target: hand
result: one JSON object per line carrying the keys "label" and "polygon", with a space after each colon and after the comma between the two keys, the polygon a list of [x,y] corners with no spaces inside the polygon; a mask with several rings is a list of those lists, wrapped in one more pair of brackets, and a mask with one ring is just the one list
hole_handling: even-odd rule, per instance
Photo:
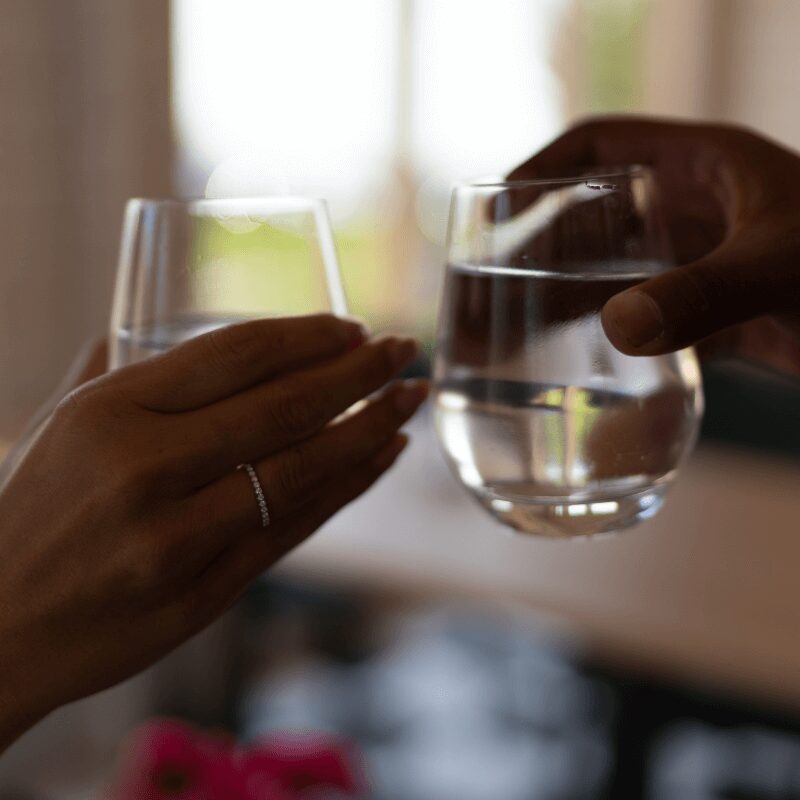
{"label": "hand", "polygon": [[[0,495],[0,550],[6,554],[0,574],[0,751],[19,733],[59,705],[108,687],[145,667],[207,625],[232,604],[252,580],[370,486],[390,466],[407,442],[397,431],[422,402],[428,389],[423,381],[394,385],[342,418],[342,413],[380,388],[415,357],[414,340],[393,338],[367,342],[356,323],[324,316],[256,321],[214,331],[157,357],[95,379],[65,397]],[[264,530],[248,474],[235,468],[252,462],[263,485],[272,521]]]}
{"label": "hand", "polygon": [[779,369],[800,374],[800,157],[748,130],[718,125],[702,125],[622,117],[593,119],[574,127],[509,175],[509,179],[530,179],[635,163],[651,165],[658,176],[667,220],[680,266],[616,295],[605,304],[602,316],[605,331],[616,348],[630,355],[651,355],[672,351],[703,340],[706,351],[733,350]]}

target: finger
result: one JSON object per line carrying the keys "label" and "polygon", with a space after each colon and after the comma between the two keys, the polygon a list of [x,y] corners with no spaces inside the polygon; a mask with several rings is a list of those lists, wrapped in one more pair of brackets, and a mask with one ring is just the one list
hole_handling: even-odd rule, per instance
{"label": "finger", "polygon": [[345,506],[367,491],[392,465],[408,443],[408,437],[398,433],[378,454],[345,477],[332,480],[318,495],[314,503],[307,506],[299,513],[268,529],[256,528],[235,543],[218,558],[196,582],[194,588],[186,598],[185,605],[193,616],[213,618],[234,602],[251,582],[284,555],[305,540]]}
{"label": "finger", "polygon": [[150,410],[169,413],[196,409],[218,401],[249,388],[279,373],[315,361],[333,357],[362,343],[366,336],[364,328],[358,322],[337,318],[329,313],[310,316],[262,319],[223,327],[192,339],[159,356],[124,369],[119,380],[124,381],[132,399]]}
{"label": "finger", "polygon": [[620,167],[633,163],[656,165],[666,152],[682,151],[681,143],[690,139],[695,148],[699,138],[710,136],[706,128],[690,123],[623,115],[591,118],[572,127],[532,157],[509,173],[508,180],[544,179],[578,174],[580,170],[599,166]]}
{"label": "finger", "polygon": [[[758,192],[747,188],[750,163],[764,161],[758,157],[741,158],[742,153],[753,153],[758,140],[746,131],[736,128],[624,116],[593,118],[569,130],[526,162],[511,172],[509,178],[515,180],[532,180],[613,172],[632,164],[642,164],[652,168],[657,178],[660,202],[678,262],[687,263],[705,255],[721,243],[728,229],[728,220],[736,216],[743,198],[757,196]],[[533,203],[544,187],[521,185],[512,194],[510,213],[515,215]]]}
{"label": "finger", "polygon": [[592,136],[589,126],[579,125],[566,131],[529,159],[512,170],[507,176],[507,180],[530,180],[551,178],[563,175],[563,171],[582,167],[591,163],[593,159]]}
{"label": "finger", "polygon": [[729,240],[706,257],[685,266],[675,268],[611,298],[602,311],[603,327],[612,344],[624,353],[632,355],[653,355],[673,351],[692,344],[731,325],[791,306],[800,294],[799,280],[790,263],[784,263],[768,238],[752,237],[746,242],[740,235]]}
{"label": "finger", "polygon": [[227,474],[241,463],[254,462],[310,437],[358,401],[378,390],[412,360],[419,349],[414,339],[390,337],[370,342],[352,352],[321,364],[291,373],[271,382],[265,383],[214,405],[182,416],[180,433],[194,457],[190,466],[196,485],[202,485]]}
{"label": "finger", "polygon": [[[410,418],[427,396],[428,386],[427,381],[408,381],[393,386],[358,412],[337,423],[327,426],[316,436],[253,465],[264,493],[272,525],[284,519],[314,500],[317,488],[336,477],[349,474],[351,470],[373,456],[393,438],[400,427]],[[197,520],[197,529],[207,529],[213,539],[208,546],[209,550],[220,549],[231,541],[232,537],[260,522],[260,512],[254,497],[252,485],[239,470],[200,490],[192,499],[187,514]]]}
{"label": "finger", "polygon": [[[487,284],[485,276],[453,269],[447,277],[449,302],[442,309],[442,330],[449,332],[447,339],[448,356],[458,365],[481,368],[499,358],[512,358],[519,355],[525,347],[527,329],[526,324],[532,307],[536,307],[537,321],[541,334],[553,331],[555,327],[577,320],[588,314],[596,315],[613,295],[639,282],[634,280],[604,279],[600,277],[591,281],[568,281],[553,277],[538,277],[534,287],[529,279],[515,276],[505,278],[501,291]],[[498,335],[500,320],[503,333]]]}

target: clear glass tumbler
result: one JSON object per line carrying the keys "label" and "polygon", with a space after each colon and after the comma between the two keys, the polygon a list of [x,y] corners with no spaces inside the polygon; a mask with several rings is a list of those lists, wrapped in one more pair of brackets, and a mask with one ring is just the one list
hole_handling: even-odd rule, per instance
{"label": "clear glass tumbler", "polygon": [[444,454],[458,480],[495,518],[521,532],[555,537],[614,531],[654,515],[696,439],[703,405],[698,363],[692,349],[657,357],[627,357],[613,347],[603,331],[599,313],[610,296],[672,266],[667,234],[659,213],[657,189],[652,173],[645,168],[631,168],[600,175],[556,180],[463,185],[455,189],[451,206],[448,259],[441,302],[434,366],[435,425]]}
{"label": "clear glass tumbler", "polygon": [[323,201],[299,196],[208,200],[130,200],[125,211],[110,334],[110,366],[118,367],[163,351],[194,336],[231,323],[257,317],[295,315],[329,311],[343,316],[346,306],[327,209]]}

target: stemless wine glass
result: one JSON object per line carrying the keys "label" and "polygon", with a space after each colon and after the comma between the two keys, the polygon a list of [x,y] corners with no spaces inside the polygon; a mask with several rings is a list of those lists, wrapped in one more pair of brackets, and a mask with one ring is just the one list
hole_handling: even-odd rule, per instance
{"label": "stemless wine glass", "polygon": [[568,536],[618,530],[655,514],[696,438],[703,404],[698,364],[692,350],[656,357],[628,357],[613,348],[600,323],[600,310],[612,295],[672,266],[668,238],[659,212],[656,182],[649,169],[633,167],[599,175],[552,180],[463,185],[454,190],[448,237],[448,261],[441,304],[434,367],[435,423],[441,446],[457,478],[492,515],[520,532],[550,536]]}
{"label": "stemless wine glass", "polygon": [[339,274],[336,253],[326,206],[323,200],[298,197],[197,200],[130,200],[125,213],[115,293],[111,316],[110,367],[118,367],[163,351],[194,336],[231,323],[257,317],[293,315],[329,311],[342,316],[347,310]]}

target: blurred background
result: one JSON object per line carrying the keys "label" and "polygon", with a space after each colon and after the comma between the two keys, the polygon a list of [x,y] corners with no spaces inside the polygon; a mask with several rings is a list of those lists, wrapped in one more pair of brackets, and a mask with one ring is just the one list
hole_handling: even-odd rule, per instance
{"label": "blurred background", "polygon": [[[704,371],[709,405],[702,445],[662,516],[614,540],[558,544],[511,539],[477,514],[446,473],[423,419],[406,465],[294,556],[218,626],[133,682],[57,713],[0,760],[2,797],[86,797],[103,785],[119,743],[134,724],[160,712],[252,736],[287,725],[341,731],[361,744],[379,798],[787,798],[800,796],[800,614],[798,610],[800,394],[796,386],[743,365],[720,364]],[[376,329],[414,332],[430,343],[443,264],[448,197],[453,181],[504,173],[588,112],[641,112],[748,124],[792,147],[799,147],[800,4],[792,0],[247,0],[0,0],[0,401],[0,454],[55,386],[82,344],[106,331],[123,205],[129,196],[308,194],[328,198],[350,310]]]}

